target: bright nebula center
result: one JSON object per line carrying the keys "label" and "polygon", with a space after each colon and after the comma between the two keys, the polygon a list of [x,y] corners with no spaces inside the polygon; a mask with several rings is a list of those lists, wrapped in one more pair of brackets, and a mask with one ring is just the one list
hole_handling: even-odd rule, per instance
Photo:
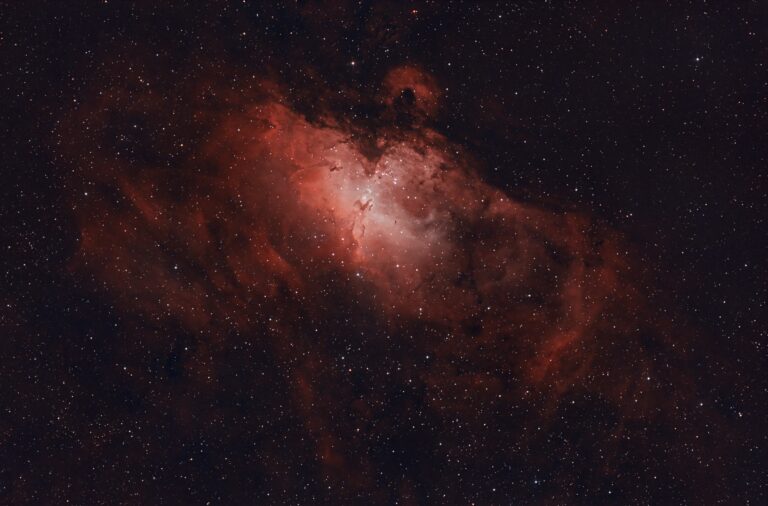
{"label": "bright nebula center", "polygon": [[361,159],[349,147],[341,145],[331,150],[328,156],[306,183],[300,186],[302,199],[318,212],[330,215],[343,239],[352,240],[354,245],[354,259],[365,266],[382,269],[388,267],[397,269],[416,268],[431,260],[435,261],[444,242],[445,218],[437,209],[429,207],[424,192],[432,185],[431,181],[435,174],[434,162],[403,146],[397,146],[388,150],[374,163]]}
{"label": "bright nebula center", "polygon": [[318,232],[329,242],[337,245],[330,253],[347,267],[374,277],[388,280],[407,290],[414,290],[436,266],[444,263],[451,248],[447,236],[451,229],[451,189],[445,186],[449,179],[458,175],[446,173],[449,162],[435,147],[414,145],[401,141],[388,143],[375,158],[365,157],[354,143],[339,130],[314,126],[283,106],[273,106],[268,112],[271,127],[265,138],[267,165],[280,164],[279,170],[289,175],[290,192],[297,194],[297,205],[308,221],[316,224]]}

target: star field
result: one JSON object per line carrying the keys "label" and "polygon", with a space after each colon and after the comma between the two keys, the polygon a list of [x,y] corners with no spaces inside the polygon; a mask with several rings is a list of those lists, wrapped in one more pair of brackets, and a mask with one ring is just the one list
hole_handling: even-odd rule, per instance
{"label": "star field", "polygon": [[766,171],[768,138],[765,8],[758,2],[665,2],[635,5],[564,2],[148,2],[3,2],[0,26],[3,275],[0,284],[0,504],[500,504],[763,504],[766,500]]}

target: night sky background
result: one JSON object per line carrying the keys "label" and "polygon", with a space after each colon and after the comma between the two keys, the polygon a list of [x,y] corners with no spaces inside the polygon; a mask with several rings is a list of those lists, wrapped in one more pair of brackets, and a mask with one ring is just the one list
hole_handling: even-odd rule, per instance
{"label": "night sky background", "polygon": [[3,267],[0,282],[0,504],[767,504],[766,386],[768,154],[768,8],[764,2],[286,2],[0,2],[0,231]]}

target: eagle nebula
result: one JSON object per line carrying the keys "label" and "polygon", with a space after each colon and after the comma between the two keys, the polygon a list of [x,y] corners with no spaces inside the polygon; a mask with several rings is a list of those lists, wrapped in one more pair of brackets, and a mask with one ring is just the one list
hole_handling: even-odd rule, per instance
{"label": "eagle nebula", "polygon": [[[701,371],[713,334],[678,307],[648,257],[616,223],[561,191],[548,194],[499,182],[490,165],[512,166],[519,161],[488,162],[487,144],[454,133],[444,120],[455,106],[451,87],[422,60],[405,58],[378,65],[364,88],[321,77],[294,52],[285,57],[295,74],[198,56],[183,73],[151,70],[161,51],[147,43],[145,48],[113,52],[56,116],[47,141],[60,182],[55,199],[65,207],[70,241],[61,259],[62,287],[49,296],[82,300],[57,304],[72,324],[62,324],[61,336],[82,333],[77,345],[51,344],[43,367],[26,339],[59,327],[43,310],[13,310],[6,355],[30,365],[3,371],[31,378],[12,398],[21,400],[1,426],[5,443],[2,492],[11,504],[433,504],[733,504],[734,498],[755,495],[756,477],[747,470],[759,457],[743,419],[744,403],[710,403],[708,376]],[[406,27],[381,21],[362,38],[384,45],[406,38]],[[738,365],[722,354],[721,389],[739,389]],[[489,96],[477,100],[490,125],[511,124]],[[400,13],[417,21],[427,6]],[[302,18],[322,22],[321,8]],[[360,61],[349,59],[342,66],[353,71]],[[32,380],[44,371],[56,380]],[[9,310],[22,303],[3,297]],[[51,423],[34,423],[51,411]]]}
{"label": "eagle nebula", "polygon": [[[165,366],[194,398],[209,396],[214,405],[201,412],[186,399],[174,401],[172,417],[182,430],[204,431],[209,418],[244,426],[226,435],[226,445],[253,445],[261,431],[282,431],[282,423],[239,419],[237,407],[216,402],[234,384],[248,393],[247,403],[261,402],[301,423],[285,434],[285,445],[299,444],[303,453],[258,447],[270,456],[252,471],[283,487],[296,486],[289,474],[303,472],[328,489],[312,492],[347,501],[366,495],[382,503],[500,501],[511,493],[532,499],[541,491],[507,473],[516,467],[540,476],[545,495],[574,501],[591,480],[614,484],[604,489],[606,497],[637,480],[638,459],[648,459],[662,473],[672,472],[645,447],[649,430],[672,431],[685,416],[675,406],[694,403],[693,387],[681,369],[655,364],[655,354],[666,353],[682,364],[688,332],[657,316],[640,288],[643,274],[619,235],[582,212],[549,209],[513,199],[481,179],[469,154],[427,124],[440,103],[440,91],[431,76],[412,65],[391,69],[378,92],[382,121],[375,131],[359,131],[329,112],[315,108],[311,118],[291,106],[277,83],[253,78],[251,94],[218,97],[214,106],[203,101],[184,113],[195,119],[202,134],[188,147],[161,137],[130,160],[120,154],[124,144],[146,142],[114,135],[110,125],[161,122],[164,115],[149,92],[126,101],[117,87],[70,120],[90,135],[71,138],[70,161],[88,174],[93,190],[76,208],[81,237],[70,267],[94,280],[141,326],[125,338],[171,356]],[[143,396],[160,395],[137,364],[131,374]],[[485,477],[497,485],[477,491],[461,479]],[[600,462],[584,477],[577,462]],[[171,164],[160,157],[183,147]],[[279,373],[266,371],[262,361],[279,365]]]}

